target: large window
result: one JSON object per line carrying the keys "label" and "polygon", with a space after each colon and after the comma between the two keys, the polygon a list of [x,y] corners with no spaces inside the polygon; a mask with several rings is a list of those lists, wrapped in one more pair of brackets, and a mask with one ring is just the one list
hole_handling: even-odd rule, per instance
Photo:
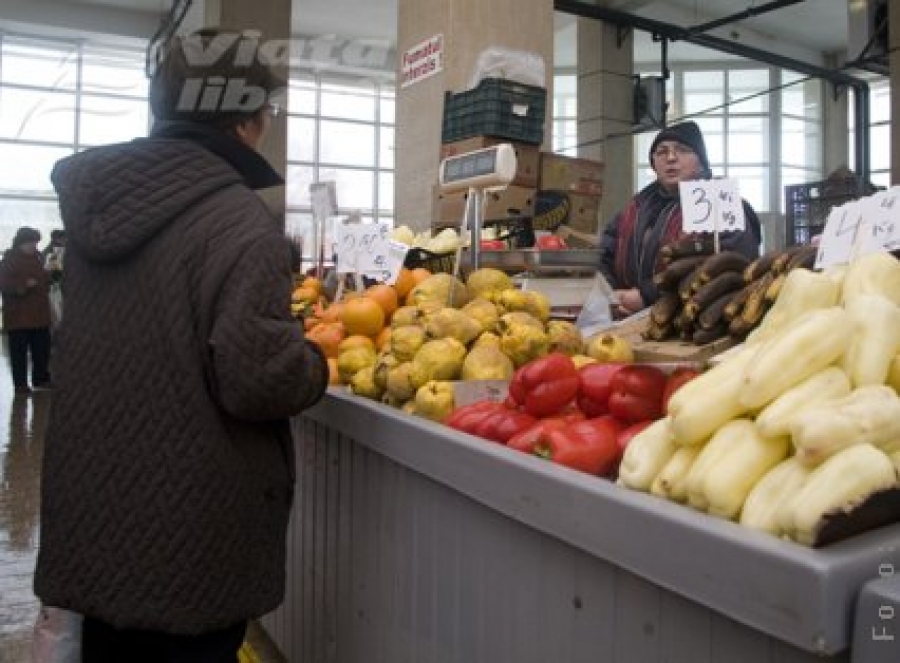
{"label": "large window", "polygon": [[[890,81],[884,77],[870,81],[870,123],[868,128],[870,143],[870,180],[872,184],[882,187],[890,187],[891,114],[891,94]],[[850,163],[855,163],[855,146],[853,139],[857,124],[853,104],[849,102],[849,123],[850,127],[849,138]]]}
{"label": "large window", "polygon": [[50,230],[61,226],[55,195],[49,178],[54,162],[86,147],[125,140],[147,133],[149,122],[143,49],[138,48],[110,47],[90,42],[41,38],[23,35],[0,33],[0,147],[4,156],[0,161],[0,252],[9,246],[16,229],[24,224],[36,227],[47,237]]}

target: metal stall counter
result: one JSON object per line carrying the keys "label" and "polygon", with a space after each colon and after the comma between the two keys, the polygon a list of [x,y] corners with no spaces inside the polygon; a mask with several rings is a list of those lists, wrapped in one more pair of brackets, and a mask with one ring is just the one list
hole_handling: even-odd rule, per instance
{"label": "metal stall counter", "polygon": [[808,663],[821,660],[860,663],[884,663],[900,661],[900,586],[893,574],[900,561],[900,525],[887,526],[820,549],[810,549],[505,448],[332,388],[320,404],[292,422],[297,440],[297,489],[289,539],[286,601],[262,622],[291,663],[513,662],[522,663]]}

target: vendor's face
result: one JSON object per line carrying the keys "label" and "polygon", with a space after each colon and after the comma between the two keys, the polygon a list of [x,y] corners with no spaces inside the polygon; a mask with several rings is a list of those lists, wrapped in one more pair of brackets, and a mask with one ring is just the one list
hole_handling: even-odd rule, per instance
{"label": "vendor's face", "polygon": [[679,182],[697,179],[702,175],[702,168],[699,157],[693,149],[676,141],[662,141],[652,153],[652,162],[653,168],[657,175],[657,180],[664,189],[671,193],[677,193]]}

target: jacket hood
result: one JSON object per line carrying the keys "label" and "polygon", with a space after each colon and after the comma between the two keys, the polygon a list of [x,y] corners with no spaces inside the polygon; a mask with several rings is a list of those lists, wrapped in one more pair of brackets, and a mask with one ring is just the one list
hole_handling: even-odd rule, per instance
{"label": "jacket hood", "polygon": [[61,213],[69,244],[89,260],[103,262],[119,260],[138,249],[195,203],[218,190],[242,182],[241,175],[225,161],[190,141],[159,138],[143,138],[132,142],[91,149],[59,161],[53,169],[51,179],[58,193]]}

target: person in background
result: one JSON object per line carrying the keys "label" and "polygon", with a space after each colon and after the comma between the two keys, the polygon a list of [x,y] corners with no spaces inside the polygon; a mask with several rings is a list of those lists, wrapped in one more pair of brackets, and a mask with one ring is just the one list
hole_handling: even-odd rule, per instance
{"label": "person in background", "polygon": [[[41,238],[40,232],[31,227],[22,227],[17,230],[10,249],[6,251],[0,264],[0,292],[2,296],[2,314],[3,328],[8,337],[11,370],[15,393],[28,395],[33,389],[45,389],[50,387],[49,361],[50,357],[50,277],[38,252],[38,244]],[[29,385],[29,357],[31,380]]]}
{"label": "person in background", "polygon": [[50,235],[50,241],[42,252],[43,261],[46,268],[50,273],[53,283],[60,283],[62,276],[62,268],[66,239],[66,234],[64,230],[60,229],[54,229]]}
{"label": "person in background", "polygon": [[[687,121],[667,127],[658,133],[650,147],[649,158],[657,179],[633,197],[629,204],[612,219],[605,228],[600,239],[600,270],[615,292],[614,312],[617,317],[625,317],[653,304],[659,296],[653,281],[654,274],[661,268],[658,259],[660,249],[683,235],[679,182],[711,178],[712,174],[702,133],[695,122]],[[721,249],[737,251],[751,258],[758,256],[761,237],[761,227],[757,215],[747,202],[743,201],[746,230],[721,234]]]}
{"label": "person in background", "polygon": [[[273,611],[283,600],[287,527],[293,498],[295,465],[289,418],[316,403],[328,387],[328,362],[291,314],[292,266],[284,232],[255,191],[284,183],[258,151],[273,119],[272,93],[283,89],[253,35],[206,30],[171,39],[150,82],[150,105],[156,121],[150,137],[88,150],[57,162],[52,174],[67,234],[64,317],[55,339],[53,405],[44,444],[40,541],[34,587],[43,604],[83,614],[82,662],[235,663],[248,620]],[[199,95],[206,85],[238,85],[243,94]]]}

